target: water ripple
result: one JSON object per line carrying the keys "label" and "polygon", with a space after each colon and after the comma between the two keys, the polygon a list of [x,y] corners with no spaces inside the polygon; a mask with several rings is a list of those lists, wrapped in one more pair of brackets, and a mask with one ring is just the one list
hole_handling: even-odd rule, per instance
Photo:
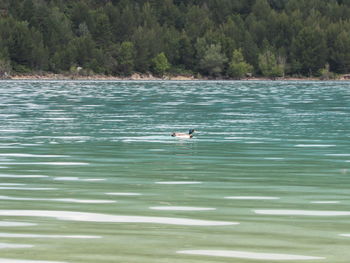
{"label": "water ripple", "polygon": [[160,182],[156,182],[156,184],[172,185],[187,185],[198,184],[202,184],[202,182],[194,181],[164,181],[162,182],[161,180]]}
{"label": "water ripple", "polygon": [[0,221],[0,227],[20,227],[33,226],[38,225],[33,223],[20,222],[4,221]]}
{"label": "water ripple", "polygon": [[300,255],[281,254],[269,253],[260,253],[241,251],[214,250],[186,250],[182,251],[178,251],[177,253],[182,254],[196,255],[207,256],[225,257],[232,258],[251,259],[262,260],[317,260],[326,259],[323,257],[306,256]]}
{"label": "water ripple", "polygon": [[0,258],[0,262],[3,263],[67,263],[69,262],[55,261],[50,261],[34,260],[30,260],[16,259],[12,259]]}
{"label": "water ripple", "polygon": [[155,210],[175,211],[205,211],[216,210],[216,208],[212,208],[198,207],[194,207],[176,206],[157,206],[153,207],[150,207],[150,209]]}
{"label": "water ripple", "polygon": [[42,238],[47,239],[45,238],[54,239],[97,239],[102,237],[100,236],[96,236],[78,235],[53,235],[35,234],[27,234],[9,233],[1,233],[0,231],[0,237],[7,238]]}
{"label": "water ripple", "polygon": [[202,220],[179,218],[158,217],[138,216],[124,216],[112,215],[93,213],[75,212],[67,211],[56,211],[34,210],[0,210],[0,216],[19,216],[50,217],[56,218],[60,220],[82,221],[91,222],[103,222],[126,223],[144,223],[159,224],[176,225],[199,226],[220,226],[235,225],[240,223],[234,222],[214,221],[206,220]]}
{"label": "water ripple", "polygon": [[9,249],[16,248],[14,249],[19,248],[31,248],[35,246],[31,245],[23,244],[18,244],[4,243],[0,243],[0,249],[7,249],[11,248]]}
{"label": "water ripple", "polygon": [[48,198],[24,198],[5,196],[0,196],[0,200],[4,200],[21,201],[47,201],[60,202],[77,203],[96,204],[103,204],[112,203],[116,203],[116,201],[112,200],[88,200],[84,199],[64,198],[56,198],[52,199]]}
{"label": "water ripple", "polygon": [[225,199],[243,200],[276,200],[280,199],[279,197],[275,197],[261,196],[227,196],[229,197],[225,197]]}
{"label": "water ripple", "polygon": [[334,216],[350,216],[350,212],[348,211],[323,211],[303,210],[255,210],[253,211],[257,214],[270,215],[278,215],[285,216],[283,215],[308,216],[325,216],[325,217],[329,216],[333,217]]}

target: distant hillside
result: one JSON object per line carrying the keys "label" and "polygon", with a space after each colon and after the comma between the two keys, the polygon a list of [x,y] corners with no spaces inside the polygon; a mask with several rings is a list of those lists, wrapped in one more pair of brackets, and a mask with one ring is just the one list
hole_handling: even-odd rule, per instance
{"label": "distant hillside", "polygon": [[350,0],[147,0],[47,0],[1,0],[0,5],[0,74],[6,72],[29,73],[35,71],[47,71],[57,73],[81,71],[85,74],[100,74],[126,76],[136,72],[145,73],[150,72],[157,75],[169,74],[199,74],[203,76],[240,78],[249,73],[270,77],[289,75],[317,76],[331,72],[340,73],[350,73]]}

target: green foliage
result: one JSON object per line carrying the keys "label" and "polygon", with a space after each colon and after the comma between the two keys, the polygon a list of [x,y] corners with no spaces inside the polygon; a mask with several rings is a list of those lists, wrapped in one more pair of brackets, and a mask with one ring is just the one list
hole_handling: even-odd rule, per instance
{"label": "green foliage", "polygon": [[12,69],[9,61],[4,59],[0,59],[0,79],[2,78],[6,78],[10,76],[11,72]]}
{"label": "green foliage", "polygon": [[101,12],[96,12],[92,14],[92,18],[93,20],[91,33],[92,33],[94,39],[99,46],[104,47],[102,46],[107,46],[109,45],[112,38],[112,31],[108,16],[105,14]]}
{"label": "green foliage", "polygon": [[336,79],[337,77],[336,73],[330,72],[330,66],[329,64],[325,64],[327,65],[322,69],[321,69],[319,73],[320,77],[321,80],[325,80]]}
{"label": "green foliage", "polygon": [[162,76],[164,75],[166,71],[170,69],[170,65],[166,56],[163,52],[160,52],[156,57],[152,59],[153,71],[156,74]]}
{"label": "green foliage", "polygon": [[294,69],[294,71],[299,72],[305,75],[311,75],[316,73],[322,68],[323,68],[327,61],[327,47],[325,39],[321,31],[317,29],[310,27],[306,27],[299,32],[295,38],[292,43],[291,50],[291,57]]}
{"label": "green foliage", "polygon": [[227,59],[225,55],[221,53],[221,47],[222,46],[213,44],[211,45],[206,47],[206,50],[201,60],[200,61],[200,65],[199,65],[202,72],[207,75],[214,77],[216,77],[220,76],[223,71],[224,67],[224,65],[227,61]]}
{"label": "green foliage", "polygon": [[62,12],[56,7],[51,9],[48,16],[45,20],[43,29],[45,33],[43,34],[44,38],[44,43],[50,50],[51,54],[60,49],[64,45],[65,45],[72,39],[73,35],[71,27],[71,22],[69,18]]}
{"label": "green foliage", "polygon": [[330,61],[331,61],[333,65],[333,69],[337,72],[341,73],[345,73],[350,72],[350,34],[344,31],[343,31],[336,37],[333,48],[329,51],[331,52],[330,57],[331,57]]}
{"label": "green foliage", "polygon": [[284,74],[284,70],[282,65],[278,63],[275,54],[271,51],[267,49],[264,52],[259,55],[259,69],[260,69],[263,76],[271,78],[282,77]]}
{"label": "green foliage", "polygon": [[258,68],[258,59],[259,49],[257,45],[254,41],[252,37],[249,32],[245,32],[245,35],[243,45],[243,54],[246,59],[248,63],[254,66],[254,68]]}
{"label": "green foliage", "polygon": [[245,62],[241,49],[234,50],[231,62],[229,66],[229,71],[228,69],[229,76],[238,79],[240,79],[244,77],[249,73],[252,73],[253,69],[253,67],[249,64]]}
{"label": "green foliage", "polygon": [[182,34],[182,35],[179,39],[179,49],[178,47],[179,55],[178,64],[188,69],[193,69],[195,64],[195,51],[192,46],[192,44],[189,37],[188,38],[187,34]]}
{"label": "green foliage", "polygon": [[[318,75],[328,62],[330,71],[337,73],[350,73],[350,0],[337,0],[202,0],[136,0],[114,0],[110,1],[84,0],[69,1],[57,0],[46,1],[40,0],[2,0],[0,4],[0,58],[9,63],[14,71],[23,72],[38,71],[68,72],[73,67],[81,66],[87,75],[91,72],[118,75],[129,75],[135,72],[145,73],[152,71],[156,72],[154,58],[163,52],[174,71],[183,71],[213,77],[217,76],[240,78],[246,73],[254,71],[270,77],[282,76],[285,70],[289,75]],[[238,56],[237,49],[243,56],[244,60]],[[269,44],[267,53],[265,43]]]}
{"label": "green foliage", "polygon": [[119,49],[118,60],[119,65],[118,68],[120,74],[125,75],[131,75],[134,69],[134,65],[135,51],[133,43],[127,41],[122,43]]}

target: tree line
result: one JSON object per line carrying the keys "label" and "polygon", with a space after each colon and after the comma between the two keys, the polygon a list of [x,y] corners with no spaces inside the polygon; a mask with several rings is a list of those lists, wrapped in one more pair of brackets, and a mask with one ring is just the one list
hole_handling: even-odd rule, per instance
{"label": "tree line", "polygon": [[166,73],[197,75],[212,77],[242,78],[248,74],[270,77],[289,76],[317,76],[332,72],[339,74],[350,72],[350,0],[74,0],[0,0],[0,73],[9,72],[21,73],[44,72],[60,73],[81,71],[87,74],[102,74],[118,76],[128,76],[135,72],[162,75]]}

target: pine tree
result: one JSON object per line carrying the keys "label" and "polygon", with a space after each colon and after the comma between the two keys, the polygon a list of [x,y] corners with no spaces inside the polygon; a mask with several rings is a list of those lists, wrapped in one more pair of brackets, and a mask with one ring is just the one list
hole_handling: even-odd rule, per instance
{"label": "pine tree", "polygon": [[207,47],[203,57],[200,61],[200,69],[201,69],[203,73],[210,75],[208,76],[216,77],[220,76],[224,69],[224,65],[227,61],[227,59],[225,55],[221,52],[221,47],[222,46],[213,44],[209,46],[207,46]]}
{"label": "pine tree", "polygon": [[327,48],[325,38],[321,31],[310,27],[306,27],[300,31],[300,32],[293,41],[291,48],[292,65],[294,70],[301,73],[305,75],[312,75],[317,73],[321,69],[325,66],[327,57]]}
{"label": "pine tree", "polygon": [[345,31],[342,31],[337,37],[334,42],[334,46],[331,50],[331,60],[333,65],[332,69],[340,73],[346,73],[350,72],[350,34]]}

